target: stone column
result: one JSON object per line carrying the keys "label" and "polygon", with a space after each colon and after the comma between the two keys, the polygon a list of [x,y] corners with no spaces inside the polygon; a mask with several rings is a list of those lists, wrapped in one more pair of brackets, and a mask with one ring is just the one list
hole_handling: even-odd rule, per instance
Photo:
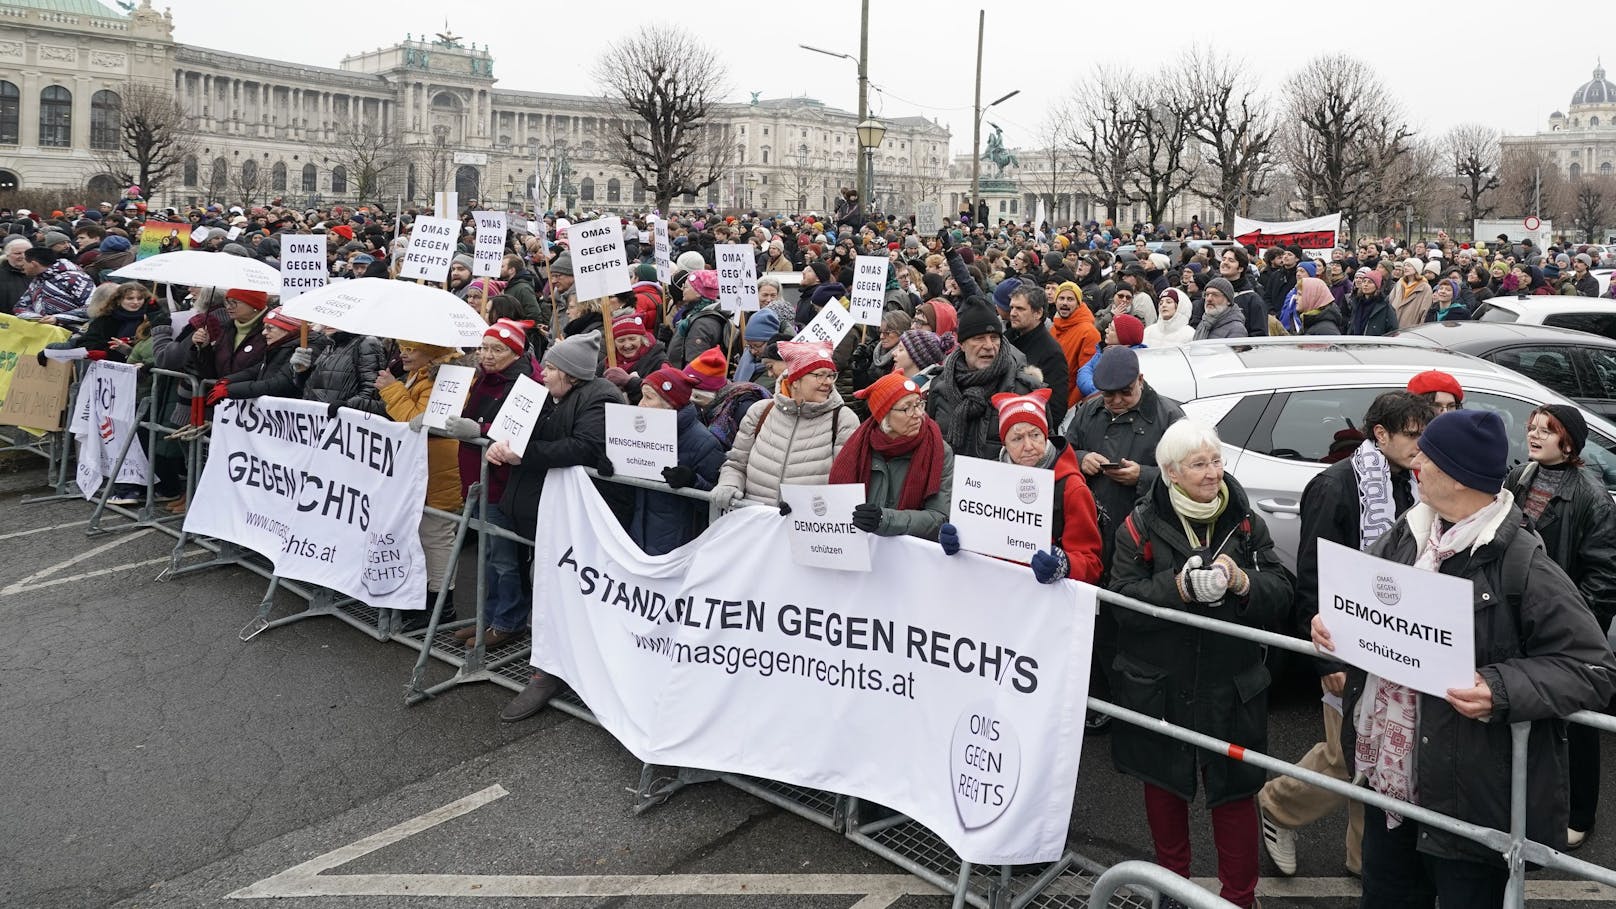
{"label": "stone column", "polygon": [[203,104],[202,109],[199,113],[205,128],[210,131],[213,129],[214,111],[214,103],[212,79],[211,74],[204,73],[201,77]]}

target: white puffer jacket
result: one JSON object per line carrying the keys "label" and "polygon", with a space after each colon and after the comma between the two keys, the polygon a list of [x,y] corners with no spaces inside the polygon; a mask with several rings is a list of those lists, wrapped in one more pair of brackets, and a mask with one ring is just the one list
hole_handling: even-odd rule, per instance
{"label": "white puffer jacket", "polygon": [[857,416],[842,404],[842,398],[833,389],[827,401],[805,405],[781,394],[758,402],[748,409],[720,475],[717,494],[723,495],[725,486],[738,491],[746,499],[773,505],[777,504],[781,484],[826,484],[836,454],[859,425]]}

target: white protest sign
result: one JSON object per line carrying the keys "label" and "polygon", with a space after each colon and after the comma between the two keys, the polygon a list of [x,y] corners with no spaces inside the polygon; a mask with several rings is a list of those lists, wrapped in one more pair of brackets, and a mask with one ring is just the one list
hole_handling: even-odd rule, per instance
{"label": "white protest sign", "polygon": [[632,289],[620,221],[614,217],[604,217],[570,226],[568,230],[568,238],[572,252],[575,294],[578,300],[594,300]]}
{"label": "white protest sign", "polygon": [[932,542],[901,536],[868,538],[877,571],[834,573],[775,558],[736,558],[737,553],[779,553],[789,547],[790,524],[770,508],[739,508],[717,519],[696,541],[664,555],[648,556],[630,539],[581,468],[551,470],[538,506],[533,601],[544,604],[544,621],[534,623],[532,663],[571,685],[607,731],[643,762],[751,775],[845,794],[892,807],[932,831],[966,861],[990,865],[1051,861],[1064,854],[1081,752],[1096,590],[1072,580],[1043,586],[1024,568],[992,559],[944,557]]}
{"label": "white protest sign", "polygon": [[473,216],[476,226],[472,274],[476,276],[499,277],[506,244],[507,228],[507,216],[505,212],[487,211],[473,211]]}
{"label": "white protest sign", "polygon": [[922,236],[935,235],[942,226],[940,218],[940,204],[936,202],[921,202],[917,204],[915,227],[916,233]]}
{"label": "white protest sign", "polygon": [[865,503],[867,496],[863,483],[818,485],[781,484],[779,498],[790,506],[791,512],[786,518],[793,561],[798,565],[847,571],[870,571],[871,535],[855,528],[852,522],[853,508]]}
{"label": "white protest sign", "polygon": [[242,234],[242,228],[239,226],[232,226],[227,233],[227,240],[232,241],[236,240]]}
{"label": "white protest sign", "polygon": [[672,271],[671,248],[667,220],[652,215],[652,222],[654,241],[654,258],[659,283],[666,284],[670,281]]}
{"label": "white protest sign", "polygon": [[849,313],[836,300],[830,300],[821,310],[797,335],[793,340],[798,342],[811,341],[826,343],[834,347],[839,344],[851,328],[853,323]]}
{"label": "white protest sign", "polygon": [[445,191],[434,193],[434,216],[438,218],[452,219],[458,221],[459,215],[458,191]]}
{"label": "white protest sign", "polygon": [[[136,434],[135,417],[137,398],[137,365],[94,360],[81,381],[69,431],[78,441],[76,482],[86,500],[95,498],[104,480],[110,475],[120,453]],[[145,486],[148,474],[148,463],[139,439],[135,438],[113,482]]]}
{"label": "white protest sign", "polygon": [[518,455],[526,450],[540,413],[549,395],[548,390],[540,383],[525,375],[520,375],[488,429],[487,437],[492,441],[506,441]]}
{"label": "white protest sign", "polygon": [[856,259],[851,298],[850,312],[854,323],[879,326],[882,321],[887,273],[889,264],[887,257],[858,255]]}
{"label": "white protest sign", "polygon": [[719,306],[732,313],[757,311],[759,307],[757,281],[754,254],[749,244],[719,244],[714,247],[719,281]]}
{"label": "white protest sign", "polygon": [[418,534],[427,482],[426,436],[384,416],[341,407],[336,418],[328,418],[326,403],[264,397],[222,401],[214,411],[209,456],[183,527],[187,532],[238,543],[270,559],[278,576],[305,581],[354,597],[374,608],[419,610],[425,607],[427,569]]}
{"label": "white protest sign", "polygon": [[439,283],[446,281],[449,268],[454,256],[459,230],[459,223],[452,219],[422,216],[415,220],[399,273],[400,277]]}
{"label": "white protest sign", "polygon": [[617,474],[662,482],[662,468],[677,466],[677,413],[673,410],[655,409],[608,403],[605,407],[606,427],[605,451]]}
{"label": "white protest sign", "polygon": [[1053,471],[970,457],[955,457],[950,522],[957,527],[961,547],[971,551],[1027,564],[1034,553],[1051,547],[1054,479]]}
{"label": "white protest sign", "polygon": [[434,380],[432,391],[423,416],[424,425],[433,428],[444,429],[448,417],[460,414],[476,373],[476,368],[451,364],[443,364],[438,367]]}
{"label": "white protest sign", "polygon": [[1318,612],[1334,643],[1334,657],[1389,680],[1440,698],[1451,688],[1471,688],[1475,678],[1473,590],[1472,581],[1381,559],[1321,538],[1318,542]]}
{"label": "white protest sign", "polygon": [[211,235],[211,229],[205,226],[200,226],[193,230],[190,235],[190,239],[194,245],[198,245],[207,242]]}
{"label": "white protest sign", "polygon": [[309,291],[324,287],[327,282],[329,269],[327,262],[327,236],[323,234],[289,234],[282,237],[281,248],[281,283],[280,298],[283,303]]}

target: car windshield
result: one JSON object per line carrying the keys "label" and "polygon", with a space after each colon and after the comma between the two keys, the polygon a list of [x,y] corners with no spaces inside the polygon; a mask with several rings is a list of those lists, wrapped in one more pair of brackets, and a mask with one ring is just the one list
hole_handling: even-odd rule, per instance
{"label": "car windshield", "polygon": [[1477,321],[1506,322],[1515,322],[1519,318],[1516,313],[1508,309],[1487,303],[1483,303],[1477,311],[1473,318]]}

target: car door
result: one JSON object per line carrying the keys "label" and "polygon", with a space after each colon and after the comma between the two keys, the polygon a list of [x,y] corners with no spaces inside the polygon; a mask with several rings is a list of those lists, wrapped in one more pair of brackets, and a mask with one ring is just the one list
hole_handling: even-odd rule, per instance
{"label": "car door", "polygon": [[1544,345],[1538,344],[1505,347],[1488,352],[1485,359],[1526,376],[1547,388],[1573,400],[1584,397],[1585,390],[1579,380],[1574,361],[1575,347],[1568,345]]}
{"label": "car door", "polygon": [[1589,346],[1579,349],[1578,363],[1583,379],[1584,393],[1577,401],[1581,405],[1608,418],[1616,419],[1616,349]]}

